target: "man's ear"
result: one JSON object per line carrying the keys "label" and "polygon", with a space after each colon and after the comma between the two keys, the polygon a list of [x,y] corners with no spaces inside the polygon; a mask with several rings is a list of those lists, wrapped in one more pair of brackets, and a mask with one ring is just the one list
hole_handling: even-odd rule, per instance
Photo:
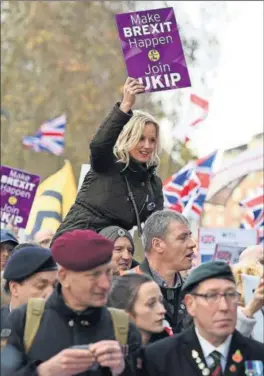
{"label": "man's ear", "polygon": [[186,294],[184,298],[184,302],[188,313],[191,317],[195,317],[196,313],[196,302],[194,296],[193,296],[190,294]]}
{"label": "man's ear", "polygon": [[162,244],[163,243],[162,239],[158,238],[153,238],[152,241],[152,248],[158,253],[163,253],[163,249]]}
{"label": "man's ear", "polygon": [[15,281],[10,281],[9,284],[10,295],[16,297],[18,297],[18,292],[19,286],[18,288],[19,283]]}
{"label": "man's ear", "polygon": [[68,280],[68,276],[67,269],[63,268],[65,267],[59,266],[58,273],[58,279],[60,283],[64,288],[68,288],[70,285],[69,281]]}

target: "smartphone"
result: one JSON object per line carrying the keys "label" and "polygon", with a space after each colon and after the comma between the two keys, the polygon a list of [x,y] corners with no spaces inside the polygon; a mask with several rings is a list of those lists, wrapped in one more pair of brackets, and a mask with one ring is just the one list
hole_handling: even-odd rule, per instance
{"label": "smartphone", "polygon": [[[76,345],[69,348],[73,349],[85,349],[85,350],[89,349],[89,345],[85,344],[87,345]],[[96,362],[94,362],[88,369],[87,371],[94,371],[98,369],[99,368],[99,364]]]}

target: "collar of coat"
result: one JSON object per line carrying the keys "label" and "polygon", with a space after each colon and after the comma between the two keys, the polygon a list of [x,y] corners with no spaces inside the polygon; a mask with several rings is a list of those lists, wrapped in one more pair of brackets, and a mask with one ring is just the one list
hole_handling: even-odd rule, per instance
{"label": "collar of coat", "polygon": [[124,169],[124,164],[122,164],[121,173],[122,174],[128,175],[136,180],[143,181],[149,180],[151,176],[156,173],[156,168],[157,166],[155,165],[148,167],[145,164],[141,163],[130,157],[130,159],[128,167]]}
{"label": "collar of coat", "polygon": [[[155,279],[155,277],[152,272],[148,261],[147,258],[144,258],[144,259],[140,265],[139,266],[140,270],[146,274],[150,275],[155,282],[158,282]],[[177,287],[169,288],[166,289],[174,289],[176,290],[181,289],[182,283],[183,285],[183,280],[179,272],[174,274],[178,276],[176,277],[179,278],[179,284]]]}
{"label": "collar of coat", "polygon": [[54,290],[54,291],[46,303],[46,307],[49,309],[53,309],[57,311],[62,315],[66,317],[72,319],[79,321],[84,320],[88,321],[90,324],[94,324],[99,321],[105,308],[103,307],[91,307],[86,309],[82,311],[73,311],[70,307],[66,305],[61,291],[61,285],[58,283]]}

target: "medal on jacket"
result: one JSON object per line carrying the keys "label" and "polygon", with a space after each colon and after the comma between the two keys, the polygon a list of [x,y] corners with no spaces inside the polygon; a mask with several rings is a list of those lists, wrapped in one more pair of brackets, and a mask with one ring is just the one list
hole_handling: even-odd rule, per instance
{"label": "medal on jacket", "polygon": [[253,360],[251,361],[245,361],[245,375],[248,376],[263,376],[264,369],[263,364],[263,362],[259,360]]}
{"label": "medal on jacket", "polygon": [[205,364],[200,357],[198,352],[196,350],[192,350],[192,356],[196,363],[203,376],[208,376],[210,374],[210,370],[207,368]]}

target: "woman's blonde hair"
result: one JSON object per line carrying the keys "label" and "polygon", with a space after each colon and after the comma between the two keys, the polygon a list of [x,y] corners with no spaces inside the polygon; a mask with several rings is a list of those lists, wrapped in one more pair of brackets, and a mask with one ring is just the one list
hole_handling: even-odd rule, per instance
{"label": "woman's blonde hair", "polygon": [[125,169],[129,163],[129,152],[136,146],[140,139],[144,131],[145,126],[150,123],[155,125],[157,134],[155,150],[154,151],[149,162],[147,163],[147,167],[155,165],[158,165],[160,161],[158,155],[160,151],[160,131],[158,123],[154,117],[148,113],[141,110],[135,110],[131,118],[128,122],[124,127],[119,136],[114,147],[113,152],[117,159],[117,162],[125,163]]}
{"label": "woman's blonde hair", "polygon": [[263,266],[259,264],[255,263],[247,263],[242,262],[235,264],[232,266],[232,270],[236,281],[237,287],[237,291],[241,294],[240,296],[240,300],[239,304],[244,307],[245,305],[243,282],[242,274],[250,275],[255,276],[260,276],[260,278],[263,274]]}

